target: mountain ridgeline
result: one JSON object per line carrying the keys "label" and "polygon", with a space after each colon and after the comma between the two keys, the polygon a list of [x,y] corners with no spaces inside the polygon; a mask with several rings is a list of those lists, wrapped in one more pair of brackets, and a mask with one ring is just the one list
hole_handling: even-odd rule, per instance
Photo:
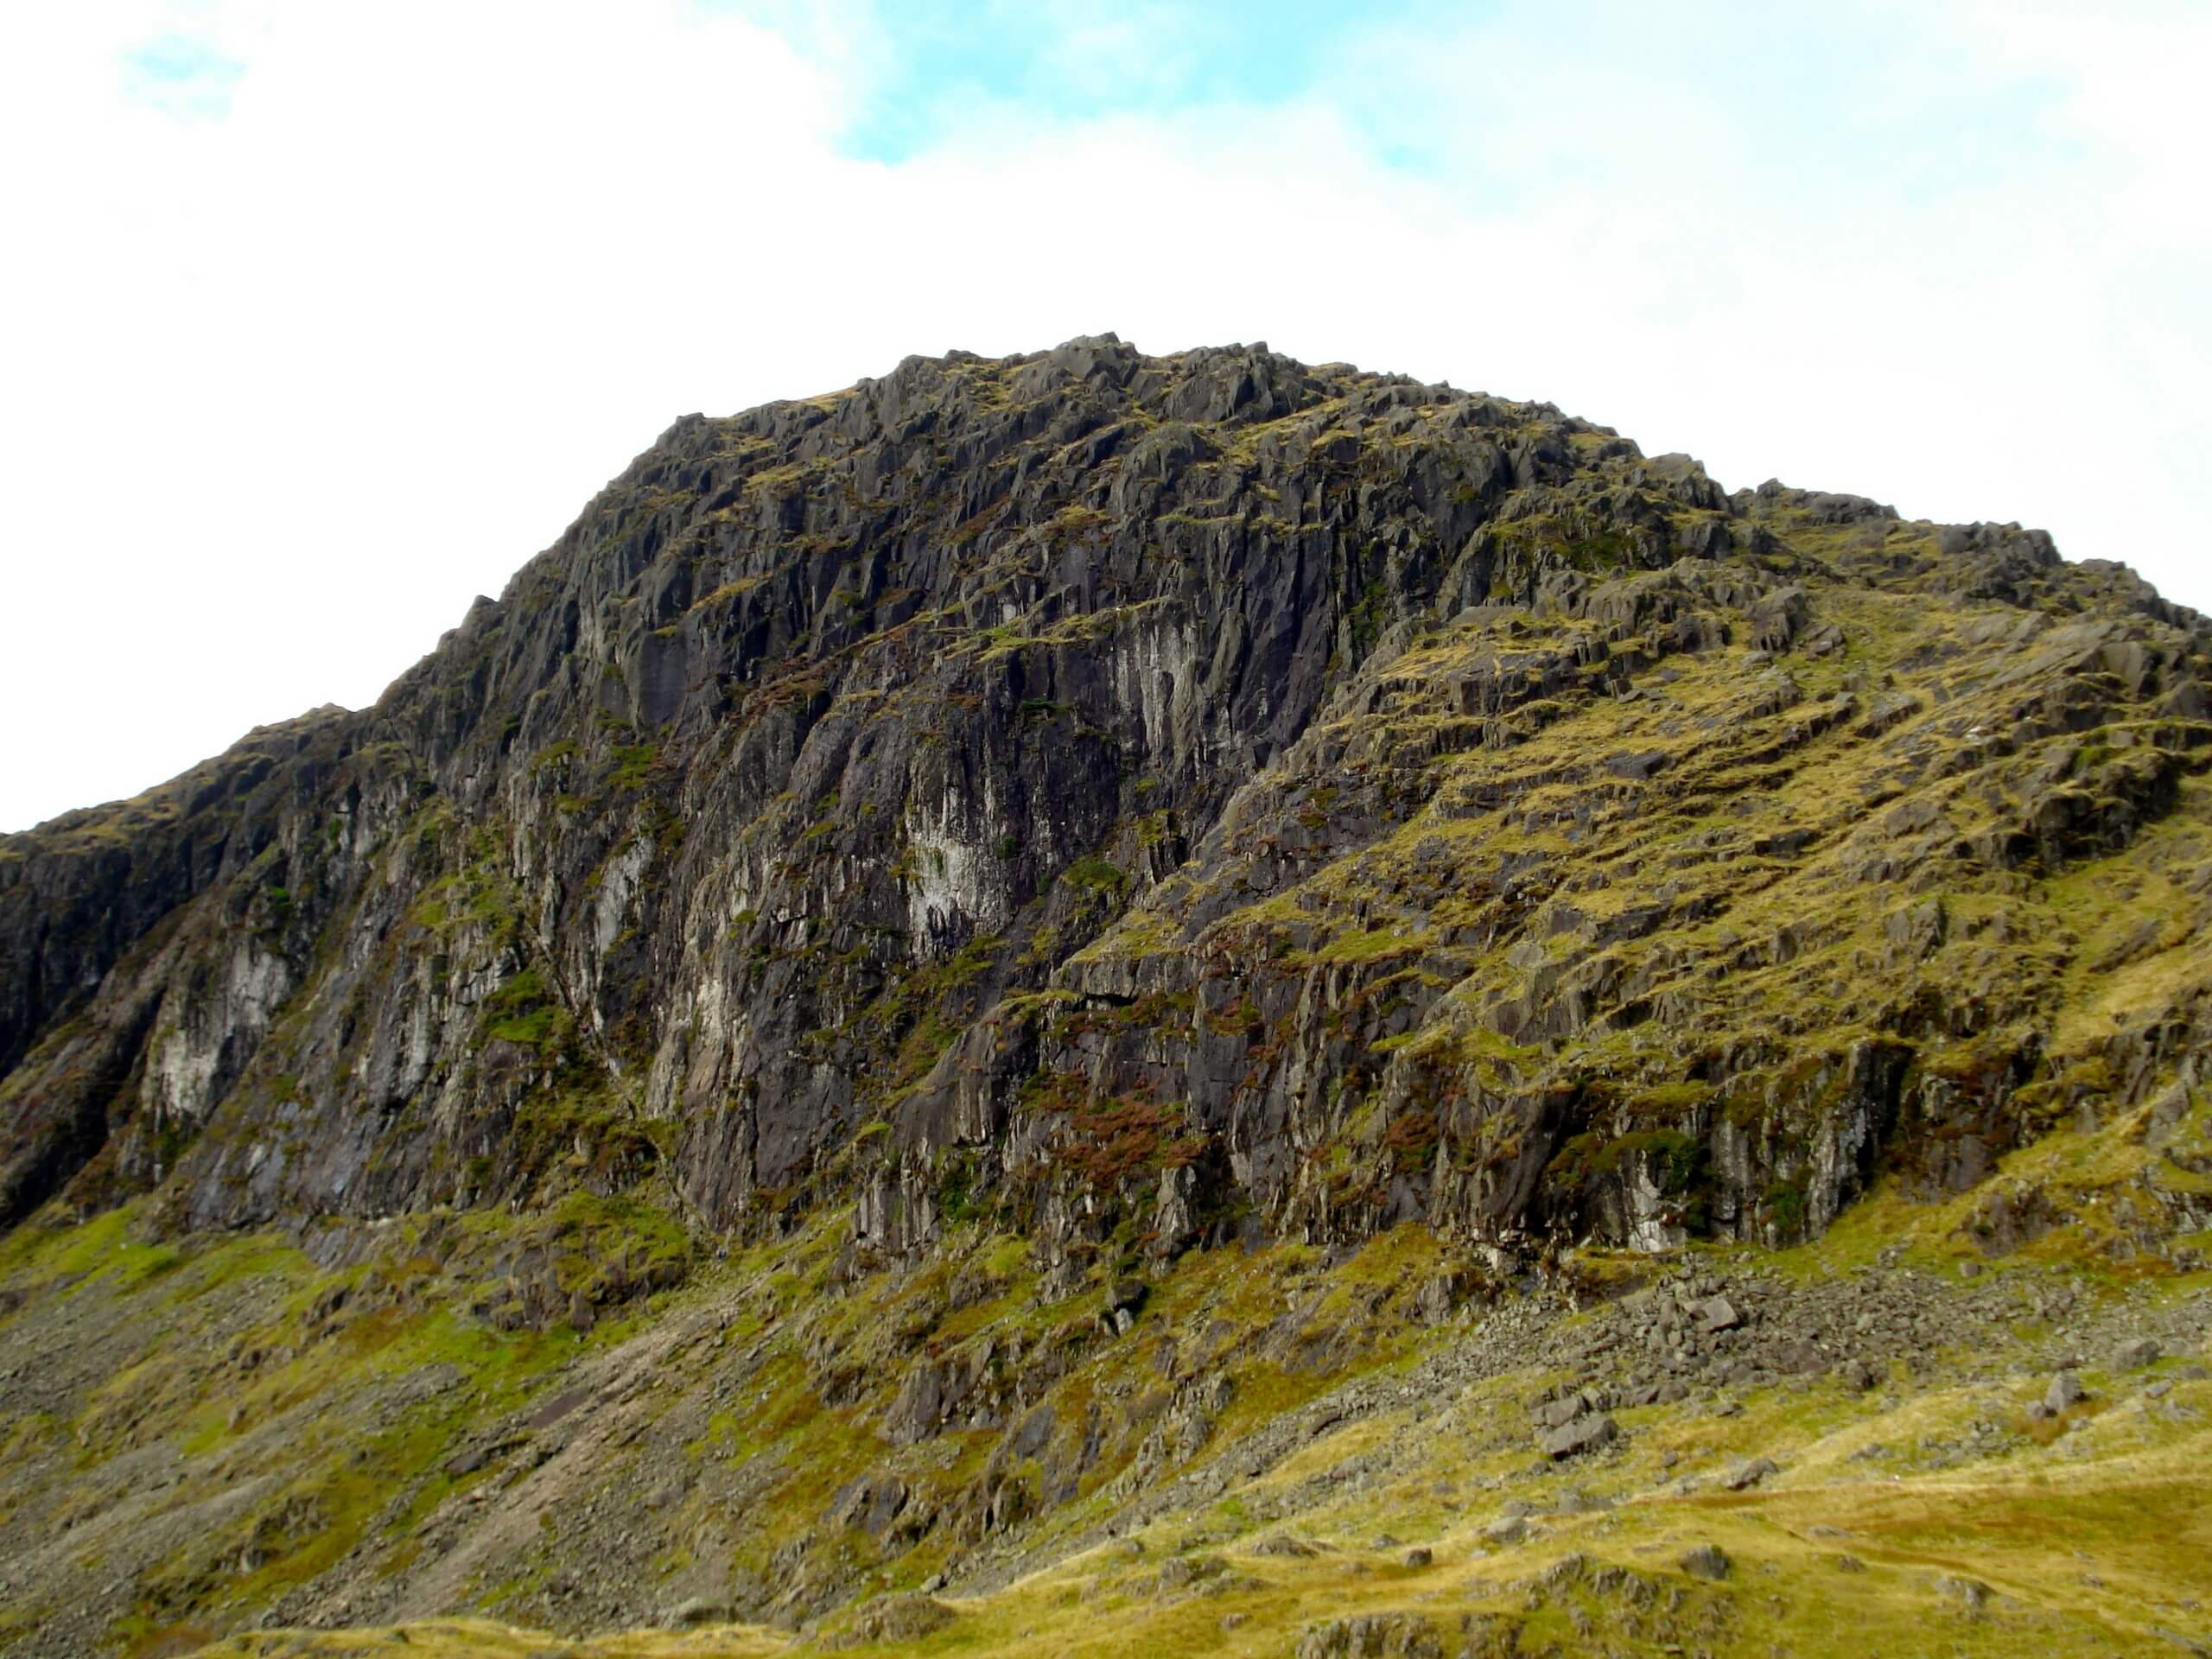
{"label": "mountain ridgeline", "polygon": [[[149,794],[0,839],[0,1224],[143,1199],[166,1230],[279,1227],[333,1261],[373,1221],[407,1212],[547,1210],[574,1192],[645,1198],[697,1233],[763,1237],[845,1205],[848,1271],[914,1255],[973,1217],[1032,1240],[1051,1287],[1235,1239],[1349,1243],[1414,1218],[1506,1262],[1583,1240],[1653,1251],[1715,1236],[1779,1246],[1816,1235],[1880,1177],[1928,1198],[1966,1191],[2046,1129],[2184,1100],[2212,1040],[2211,632],[2117,565],[2064,563],[2040,531],[1909,522],[1869,499],[1768,486],[1729,494],[1699,467],[1555,410],[1238,346],[1147,358],[1109,334],[1024,357],[915,359],[841,393],[678,423],[372,708],[276,724]],[[568,1319],[574,1298],[523,1278],[483,1312],[510,1325]],[[2212,1224],[2212,1205],[2183,1192],[2135,1222],[2147,1237]],[[601,1308],[667,1280],[617,1266],[581,1292]],[[2005,1236],[2038,1224],[1993,1186],[1980,1225]]]}

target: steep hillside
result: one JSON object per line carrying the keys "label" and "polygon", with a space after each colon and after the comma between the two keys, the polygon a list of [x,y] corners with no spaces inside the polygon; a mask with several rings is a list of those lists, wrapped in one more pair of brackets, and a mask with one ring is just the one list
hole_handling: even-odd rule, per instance
{"label": "steep hillside", "polygon": [[1662,1257],[1576,1251],[1554,1269],[1447,1300],[1468,1270],[1454,1242],[1409,1223],[1348,1252],[1298,1244],[1193,1251],[1145,1280],[1137,1306],[1111,1285],[1054,1296],[1027,1239],[963,1224],[923,1261],[852,1277],[840,1268],[849,1211],[729,1257],[592,1330],[503,1331],[467,1312],[486,1268],[525,1224],[485,1216],[397,1223],[363,1265],[323,1271],[278,1238],[136,1242],[126,1213],[70,1231],[20,1229],[0,1255],[0,1649],[16,1655],[181,1653],[217,1637],[242,1659],[419,1648],[437,1655],[946,1653],[984,1656],[1608,1654],[2051,1656],[2212,1651],[2212,1234],[2133,1252],[2105,1224],[2177,1189],[2204,1194],[2212,1109],[2165,1125],[2142,1110],[2087,1135],[2067,1128],[2005,1160],[1995,1183],[2046,1229],[2025,1245],[1993,1243],[1975,1192],[1932,1205],[1880,1192],[1809,1246],[1697,1246]]}
{"label": "steep hillside", "polygon": [[[2064,563],[2040,531],[1907,522],[1869,499],[1766,486],[1742,492],[1560,411],[1236,347],[1148,359],[1107,335],[1023,358],[915,359],[842,393],[677,425],[372,708],[275,725],[149,794],[0,842],[0,1523],[12,1560],[0,1630],[28,1653],[184,1647],[257,1620],[387,1624],[476,1609],[576,1631],[648,1622],[683,1604],[797,1625],[885,1586],[988,1589],[1163,1515],[1197,1516],[1238,1480],[1274,1482],[1303,1438],[1406,1404],[1323,1405],[1382,1375],[1414,1377],[1464,1425],[1561,1379],[1675,1423],[1714,1386],[1767,1401],[1956,1346],[1895,1408],[1985,1389],[2012,1290],[1954,1268],[1999,1263],[2188,1345],[2202,1338],[2195,1253],[2212,1217],[2203,1075],[2212,1044],[2212,629],[2117,566]],[[1763,1313],[1714,1329],[1677,1310],[1645,1365],[1623,1368],[1588,1306],[1663,1295],[1677,1262]],[[1935,1263],[1920,1274],[1851,1254],[1878,1224]],[[1403,1631],[1325,1637],[1314,1652],[1425,1651]],[[1926,1297],[1929,1325],[1880,1335],[1886,1299]],[[1847,1267],[1889,1288],[1829,1307]],[[58,1503],[80,1542],[32,1547]],[[1739,1612],[1682,1640],[1751,1641]],[[2010,1363],[2069,1358],[2022,1335]],[[1421,1478],[1471,1491],[1449,1457]]]}

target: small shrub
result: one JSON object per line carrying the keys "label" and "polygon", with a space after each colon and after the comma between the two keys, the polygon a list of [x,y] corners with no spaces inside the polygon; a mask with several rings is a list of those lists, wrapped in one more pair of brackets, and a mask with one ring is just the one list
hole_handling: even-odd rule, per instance
{"label": "small shrub", "polygon": [[1087,856],[1077,860],[1063,872],[1061,879],[1079,888],[1117,895],[1125,889],[1128,880],[1127,874],[1109,861],[1096,856]]}

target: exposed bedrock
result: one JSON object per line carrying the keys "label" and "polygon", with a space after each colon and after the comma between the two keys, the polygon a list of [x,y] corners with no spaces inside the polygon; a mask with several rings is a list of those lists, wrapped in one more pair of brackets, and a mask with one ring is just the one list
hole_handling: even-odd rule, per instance
{"label": "exposed bedrock", "polygon": [[0,841],[0,1222],[155,1189],[175,1225],[232,1226],[547,1200],[659,1180],[705,1226],[773,1227],[810,1204],[851,1199],[857,1253],[904,1254],[982,1211],[1029,1230],[1062,1270],[1251,1233],[1347,1240],[1412,1217],[1511,1250],[1588,1236],[1654,1250],[1713,1233],[1779,1243],[1816,1231],[1885,1173],[1926,1194],[1972,1186],[2022,1140],[2194,1085],[2212,1025],[2198,937],[2211,896],[2207,627],[2114,565],[2066,565],[2039,531],[1906,522],[1870,499],[1766,486],[1726,494],[1700,468],[1554,410],[1238,347],[1148,359],[1107,335],[1022,358],[914,359],[840,394],[678,423],[372,708],[276,725],[149,795]]}

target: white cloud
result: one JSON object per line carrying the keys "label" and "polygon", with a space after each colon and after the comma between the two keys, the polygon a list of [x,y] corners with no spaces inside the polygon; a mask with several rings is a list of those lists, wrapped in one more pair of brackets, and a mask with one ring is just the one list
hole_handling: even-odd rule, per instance
{"label": "white cloud", "polygon": [[[1877,494],[1913,514],[2047,523],[2071,555],[2128,557],[2183,598],[2212,605],[2201,542],[2212,493],[2202,454],[2206,221],[2190,161],[2208,152],[2189,88],[2207,67],[2206,29],[2184,10],[2118,14],[1916,12],[1846,129],[1785,141],[1756,81],[1781,47],[1732,48],[1723,12],[1696,32],[1677,13],[1597,8],[1566,50],[1550,7],[1408,38],[1378,28],[1298,104],[1056,123],[1019,107],[965,108],[944,143],[894,168],[842,156],[837,136],[885,79],[865,10],[830,11],[802,38],[674,3],[393,0],[374,8],[128,0],[116,6],[12,8],[0,22],[0,590],[6,594],[0,825],[137,789],[223,746],[247,726],[327,699],[362,703],[534,550],[671,417],[842,385],[912,351],[1027,349],[1108,327],[1154,351],[1234,338],[1557,402],[1662,448],[1691,448],[1732,486],[1768,476]],[[2036,108],[2075,160],[2024,167],[2000,131],[1905,143],[1931,111],[2031,76],[2055,88]],[[134,92],[125,54],[172,38],[244,65],[220,120]],[[1376,143],[1422,150],[1421,172],[1382,167]]]}

